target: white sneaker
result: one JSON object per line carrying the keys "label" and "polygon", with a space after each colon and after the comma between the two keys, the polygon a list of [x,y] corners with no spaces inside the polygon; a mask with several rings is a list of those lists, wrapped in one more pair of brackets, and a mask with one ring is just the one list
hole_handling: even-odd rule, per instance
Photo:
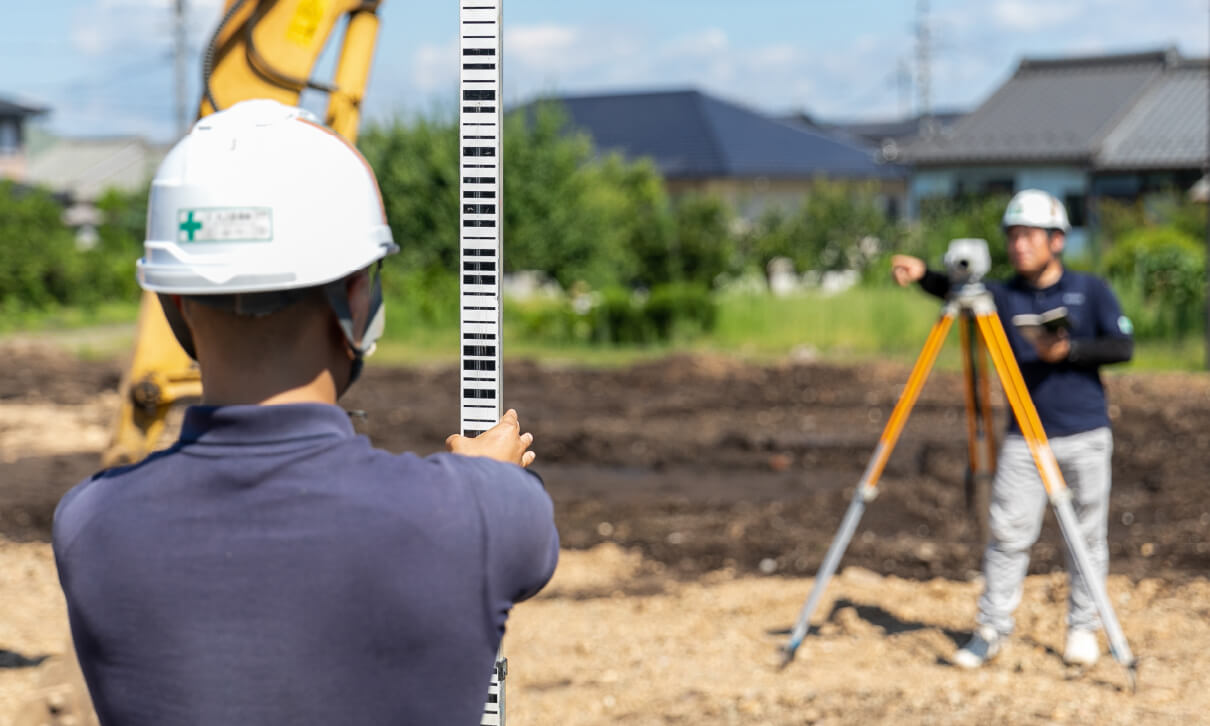
{"label": "white sneaker", "polygon": [[995,629],[984,624],[976,630],[969,641],[953,655],[952,661],[955,666],[966,669],[978,668],[993,658],[1000,652],[1004,639]]}
{"label": "white sneaker", "polygon": [[1071,629],[1068,634],[1063,659],[1067,664],[1084,666],[1089,667],[1095,664],[1100,654],[1099,645],[1095,631],[1080,629]]}

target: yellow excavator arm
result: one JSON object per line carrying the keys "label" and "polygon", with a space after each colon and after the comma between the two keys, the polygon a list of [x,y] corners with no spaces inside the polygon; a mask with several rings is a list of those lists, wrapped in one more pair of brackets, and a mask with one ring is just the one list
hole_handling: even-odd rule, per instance
{"label": "yellow excavator arm", "polygon": [[[296,106],[304,90],[311,89],[329,94],[325,123],[352,143],[356,140],[361,105],[375,48],[380,0],[228,0],[203,57],[203,89],[198,118],[250,98],[268,98]],[[201,397],[201,381],[195,364],[177,344],[154,294],[145,292],[141,301],[132,360],[121,382],[121,408],[111,441],[101,460],[106,467],[139,461],[153,450],[164,428],[166,418],[173,402]],[[335,74],[330,82],[312,80],[314,67],[338,23],[347,17]]]}

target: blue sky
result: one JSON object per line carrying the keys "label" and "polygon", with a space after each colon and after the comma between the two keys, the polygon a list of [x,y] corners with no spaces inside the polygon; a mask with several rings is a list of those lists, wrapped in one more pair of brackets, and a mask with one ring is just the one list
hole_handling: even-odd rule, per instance
{"label": "blue sky", "polygon": [[[582,93],[694,87],[766,112],[804,111],[828,119],[885,119],[915,110],[915,93],[896,79],[914,60],[917,0],[611,0],[602,3],[565,0],[505,0],[505,97],[512,104],[547,92]],[[78,135],[139,134],[164,142],[175,135],[172,61],[172,0],[57,0],[7,4],[0,33],[0,96],[42,103],[53,110],[43,123],[53,132]],[[1010,74],[1020,58],[1148,50],[1174,46],[1185,56],[1206,57],[1210,28],[1210,0],[930,0],[932,103],[938,109],[974,107]],[[385,0],[381,13],[383,23],[365,111],[372,119],[455,107],[457,3],[453,0]],[[222,0],[189,0],[190,78],[200,75],[200,47],[217,22]],[[194,81],[188,97],[198,95]]]}

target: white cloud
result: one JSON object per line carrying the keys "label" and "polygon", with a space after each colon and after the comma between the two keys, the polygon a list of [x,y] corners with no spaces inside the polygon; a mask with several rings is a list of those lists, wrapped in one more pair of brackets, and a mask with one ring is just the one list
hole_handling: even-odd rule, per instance
{"label": "white cloud", "polygon": [[529,66],[538,67],[561,65],[565,67],[583,66],[587,60],[580,52],[586,44],[591,42],[580,29],[567,26],[553,25],[506,27],[504,41],[506,57],[510,60]]}
{"label": "white cloud", "polygon": [[[68,36],[73,49],[88,56],[99,56],[119,51],[140,51],[149,48],[170,48],[173,41],[175,0],[95,0],[91,3],[76,10],[70,25]],[[186,22],[187,43],[196,50],[208,39],[221,17],[222,0],[191,0],[187,7]]]}
{"label": "white cloud", "polygon": [[661,54],[693,57],[702,56],[709,56],[727,52],[730,44],[726,32],[718,28],[708,28],[699,31],[695,31],[673,38],[658,50]]}
{"label": "white cloud", "polygon": [[458,82],[457,67],[458,46],[455,41],[444,45],[422,45],[413,56],[414,69],[412,81],[420,91],[426,94],[455,86]]}
{"label": "white cloud", "polygon": [[997,0],[992,8],[993,17],[999,25],[1011,31],[1031,32],[1051,29],[1068,21],[1081,16],[1086,11],[1080,2],[1069,0],[1065,2],[1055,2],[1051,0]]}

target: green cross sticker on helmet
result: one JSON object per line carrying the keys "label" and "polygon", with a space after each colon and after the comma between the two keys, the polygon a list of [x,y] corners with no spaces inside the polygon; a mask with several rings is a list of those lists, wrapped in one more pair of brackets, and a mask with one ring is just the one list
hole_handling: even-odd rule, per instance
{"label": "green cross sticker on helmet", "polygon": [[273,240],[272,219],[272,210],[264,207],[245,208],[183,209],[178,210],[178,242],[236,241],[251,242],[264,242]]}

